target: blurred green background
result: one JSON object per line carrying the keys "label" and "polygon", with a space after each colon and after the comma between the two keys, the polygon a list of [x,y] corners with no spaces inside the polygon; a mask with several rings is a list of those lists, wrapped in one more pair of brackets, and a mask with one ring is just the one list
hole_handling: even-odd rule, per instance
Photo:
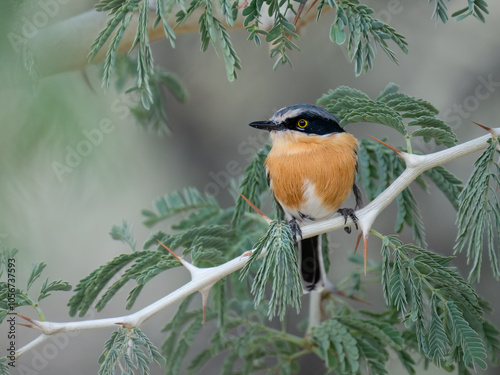
{"label": "blurred green background", "polygon": [[[211,50],[201,53],[198,33],[179,35],[174,50],[166,40],[153,44],[154,62],[180,76],[191,94],[188,103],[180,104],[170,97],[166,104],[172,135],[161,136],[142,130],[125,107],[129,97],[119,92],[102,90],[98,67],[91,66],[84,72],[71,72],[43,78],[35,86],[6,83],[0,89],[0,238],[4,246],[18,248],[18,284],[24,286],[32,262],[46,261],[50,278],[67,280],[73,285],[97,267],[128,249],[124,244],[112,240],[108,233],[112,226],[126,219],[134,225],[134,233],[140,246],[151,231],[142,225],[141,209],[150,208],[153,198],[186,186],[194,186],[216,195],[224,206],[232,203],[226,176],[238,177],[228,167],[228,161],[243,171],[257,148],[266,141],[262,134],[247,126],[249,122],[270,117],[279,108],[298,103],[312,103],[329,89],[346,85],[362,90],[374,98],[390,81],[401,85],[401,92],[428,100],[440,110],[440,116],[452,126],[461,142],[483,135],[485,131],[472,124],[471,120],[493,127],[498,127],[500,76],[499,3],[489,1],[490,14],[484,24],[471,17],[459,22],[451,19],[445,26],[431,19],[433,8],[426,1],[394,0],[390,1],[368,1],[382,21],[389,23],[408,39],[409,52],[406,56],[393,46],[401,65],[394,65],[384,54],[378,54],[372,71],[355,78],[353,65],[346,59],[346,50],[331,43],[328,34],[333,15],[326,12],[318,23],[311,23],[301,30],[300,51],[292,53],[293,69],[283,65],[274,73],[266,44],[259,47],[246,40],[248,33],[242,29],[229,33],[244,67],[234,83],[227,82],[223,61]],[[38,347],[21,358],[13,374],[95,374],[98,368],[97,359],[111,330],[78,332]],[[429,195],[414,187],[427,228],[427,240],[432,250],[451,255],[456,234],[454,209],[440,192],[432,189]],[[135,305],[134,312],[188,281],[187,271],[176,269],[159,276],[147,286]],[[345,261],[357,238],[338,231],[330,235],[332,252],[331,281],[338,281],[355,266]],[[351,124],[347,130],[359,138],[388,137],[390,144],[399,145],[403,140],[391,130],[377,124]],[[56,293],[41,306],[48,320],[65,321],[70,319],[66,305],[71,293]],[[8,33],[10,12],[6,11],[0,22],[3,36],[1,45],[2,77],[11,77],[9,67],[18,63],[4,34]],[[498,287],[488,267],[484,267],[478,291],[498,311],[500,306]],[[173,306],[148,321],[142,328],[159,345],[163,337],[160,331],[175,310]],[[65,1],[51,21],[69,17],[91,8],[92,1]],[[479,154],[452,161],[447,167],[464,180],[468,177]],[[122,292],[102,313],[92,312],[88,317],[109,317],[124,314],[126,293]],[[393,203],[375,224],[375,229],[387,234],[394,232],[395,208]],[[18,326],[18,348],[36,337],[36,332]],[[302,362],[302,373],[322,374],[313,357]],[[371,285],[366,298],[373,301],[375,310],[381,295],[380,285]],[[102,138],[97,135],[90,150],[80,143],[101,127]],[[369,257],[379,260],[379,242],[371,238]],[[459,255],[455,263],[465,275],[469,272],[464,255]],[[437,151],[433,144],[415,144],[414,148],[424,153]],[[86,156],[76,159],[69,154],[79,148]],[[290,313],[290,322],[305,317],[307,302],[299,318]],[[395,365],[388,370],[390,374],[405,373]],[[0,344],[3,350],[5,334],[3,326],[0,330]],[[74,167],[59,169],[69,159]],[[23,309],[22,313],[34,318],[34,311]],[[499,326],[500,318],[498,312],[491,318]],[[483,374],[498,374],[498,369],[491,369]],[[162,373],[157,367],[152,367],[152,374]],[[198,345],[205,345],[203,332]],[[219,372],[207,367],[206,374]],[[432,368],[429,373],[442,373]],[[402,239],[411,239],[406,232]]]}

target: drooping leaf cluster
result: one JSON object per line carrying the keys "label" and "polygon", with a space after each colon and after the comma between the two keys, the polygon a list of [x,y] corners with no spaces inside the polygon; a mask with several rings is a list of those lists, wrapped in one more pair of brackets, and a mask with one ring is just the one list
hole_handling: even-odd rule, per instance
{"label": "drooping leaf cluster", "polygon": [[[218,42],[225,64],[228,81],[232,81],[237,78],[237,70],[241,69],[240,60],[233,47],[226,29],[223,23],[215,16],[212,1],[208,0],[192,0],[188,8],[180,10],[176,15],[176,20],[177,24],[182,24],[187,18],[191,17],[194,11],[199,8],[203,9],[198,21],[200,26],[201,44],[202,51],[206,51],[210,43],[217,52],[217,42]],[[225,17],[227,23],[231,26],[234,24],[234,20],[237,16],[238,9],[236,8],[237,2],[233,2],[231,6],[227,0],[220,3],[221,8],[221,12]]]}
{"label": "drooping leaf cluster", "polygon": [[500,201],[499,197],[500,181],[500,163],[499,139],[494,137],[488,140],[488,146],[476,162],[472,173],[459,197],[459,208],[456,222],[458,227],[457,241],[455,247],[455,252],[461,252],[466,250],[468,262],[473,261],[469,276],[470,281],[479,281],[484,249],[487,249],[489,260],[494,277],[498,280],[500,276],[500,251],[499,247],[500,231]]}
{"label": "drooping leaf cluster", "polygon": [[266,286],[272,282],[272,293],[268,302],[268,317],[273,318],[276,314],[283,321],[288,305],[292,306],[296,308],[297,314],[300,310],[301,304],[302,287],[297,266],[298,260],[291,230],[287,222],[275,220],[269,225],[268,232],[257,242],[250,258],[243,268],[241,276],[242,280],[247,277],[254,262],[264,253],[262,262],[254,278],[251,291],[255,298],[255,305],[259,305],[265,298]]}
{"label": "drooping leaf cluster", "polygon": [[165,366],[165,359],[158,349],[140,329],[136,328],[129,330],[124,328],[120,328],[112,333],[110,338],[106,341],[103,352],[99,358],[100,367],[98,375],[112,375],[116,374],[116,369],[119,368],[122,374],[134,374],[136,369],[141,374],[149,375],[150,371],[149,366],[154,362],[161,366]]}
{"label": "drooping leaf cluster", "polygon": [[347,48],[350,60],[354,63],[356,76],[366,72],[372,68],[377,47],[380,47],[393,62],[398,63],[395,53],[389,47],[386,41],[391,39],[404,53],[408,53],[407,44],[404,36],[396,32],[396,30],[390,26],[373,17],[374,10],[365,5],[360,5],[357,0],[349,1],[323,0],[320,5],[318,17],[325,3],[336,10],[335,17],[330,29],[330,37],[331,41],[339,45],[343,45],[347,40]]}
{"label": "drooping leaf cluster", "polygon": [[490,350],[492,346],[498,346],[498,340],[492,339],[484,331],[491,331],[491,325],[484,317],[485,306],[470,284],[460,276],[456,268],[449,264],[455,258],[442,256],[414,245],[406,245],[393,236],[378,236],[382,238],[382,284],[384,297],[388,305],[393,305],[401,315],[404,324],[414,336],[414,346],[423,356],[437,365],[447,367],[454,363],[462,367],[474,368],[476,364],[484,370],[487,366],[485,360],[488,356],[493,362],[497,360],[497,353]]}
{"label": "drooping leaf cluster", "polygon": [[[208,0],[190,0],[188,5],[185,0],[155,0],[154,5],[154,28],[161,23],[166,37],[174,48],[176,38],[175,27],[183,23],[189,18],[194,17],[195,11],[201,10],[198,21],[201,40],[201,48],[204,52],[210,45],[222,54],[229,82],[237,78],[237,70],[241,69],[241,62],[232,44],[226,27],[233,27],[240,17],[243,25],[249,33],[249,39],[260,45],[262,36],[271,45],[270,57],[275,59],[274,70],[281,64],[292,64],[288,52],[300,49],[296,43],[299,39],[295,20],[300,2],[289,0],[256,0],[246,1],[238,6],[238,0],[222,0],[215,2]],[[148,34],[149,13],[153,11],[148,2],[141,0],[100,0],[96,6],[96,10],[108,12],[108,19],[106,25],[97,36],[90,49],[89,57],[91,61],[111,38],[104,62],[103,83],[108,88],[111,76],[115,69],[120,42],[134,15],[138,15],[137,29],[131,50],[137,48],[137,58],[135,72],[137,77],[135,89],[139,90],[143,107],[148,110],[150,106],[156,107],[157,90],[152,83],[159,82],[155,74],[155,69]],[[374,10],[356,0],[321,0],[317,8],[317,19],[327,5],[336,11],[330,29],[330,40],[341,46],[347,41],[347,48],[350,60],[354,63],[356,76],[371,69],[377,48],[382,49],[392,61],[397,62],[396,54],[389,48],[388,41],[395,43],[404,53],[408,52],[406,39],[392,27],[373,17]],[[487,4],[485,0],[467,0],[467,6],[451,15],[459,20],[471,15],[484,22],[484,14],[488,14]],[[446,0],[434,0],[434,17],[444,22],[448,19]]]}
{"label": "drooping leaf cluster", "polygon": [[408,352],[408,348],[400,331],[395,328],[395,318],[387,320],[388,316],[371,314],[368,318],[364,318],[358,313],[354,313],[349,309],[344,308],[335,310],[336,317],[327,320],[312,329],[311,333],[313,342],[317,345],[315,351],[325,362],[327,369],[344,374],[362,374],[367,368],[367,373],[376,374],[388,374],[386,364],[389,358],[389,350],[395,351],[409,374],[415,374],[414,361]]}

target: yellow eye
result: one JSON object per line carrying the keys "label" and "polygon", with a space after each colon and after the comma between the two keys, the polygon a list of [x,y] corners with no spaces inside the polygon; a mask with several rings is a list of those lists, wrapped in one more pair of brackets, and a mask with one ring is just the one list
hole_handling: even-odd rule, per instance
{"label": "yellow eye", "polygon": [[308,125],[308,121],[304,119],[300,119],[302,120],[299,120],[297,125],[298,125],[299,128],[304,128]]}

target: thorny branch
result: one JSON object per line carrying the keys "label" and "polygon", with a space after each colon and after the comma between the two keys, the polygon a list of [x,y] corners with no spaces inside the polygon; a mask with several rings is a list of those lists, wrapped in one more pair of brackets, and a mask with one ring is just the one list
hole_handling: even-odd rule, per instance
{"label": "thorny branch", "polygon": [[[200,268],[194,266],[185,261],[181,261],[191,274],[191,281],[157,301],[132,314],[118,317],[74,322],[58,322],[40,321],[24,318],[29,322],[28,326],[43,332],[40,336],[17,351],[16,358],[21,356],[46,340],[52,335],[62,332],[121,326],[128,328],[138,327],[147,320],[174,302],[181,300],[195,292],[200,292],[205,299],[211,287],[220,279],[242,268],[248,260],[252,250],[245,252],[240,256],[216,267]],[[464,143],[441,151],[426,155],[418,155],[401,152],[397,154],[404,159],[407,167],[403,173],[382,193],[365,207],[355,212],[358,219],[358,224],[366,241],[372,225],[379,214],[413,181],[424,171],[478,151],[486,147],[487,141],[493,134],[496,138],[500,136],[500,128],[489,129],[491,134],[485,135]],[[303,239],[345,227],[344,217],[336,217],[332,219],[302,227]],[[348,220],[347,225],[353,225],[352,221]]]}

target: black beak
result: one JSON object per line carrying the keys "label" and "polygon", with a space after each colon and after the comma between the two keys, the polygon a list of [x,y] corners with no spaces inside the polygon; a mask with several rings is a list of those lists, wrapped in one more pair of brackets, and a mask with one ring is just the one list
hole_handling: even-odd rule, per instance
{"label": "black beak", "polygon": [[276,122],[270,121],[257,121],[249,124],[251,126],[258,129],[266,130],[271,131],[276,130],[280,130],[284,128],[279,124],[274,123]]}

